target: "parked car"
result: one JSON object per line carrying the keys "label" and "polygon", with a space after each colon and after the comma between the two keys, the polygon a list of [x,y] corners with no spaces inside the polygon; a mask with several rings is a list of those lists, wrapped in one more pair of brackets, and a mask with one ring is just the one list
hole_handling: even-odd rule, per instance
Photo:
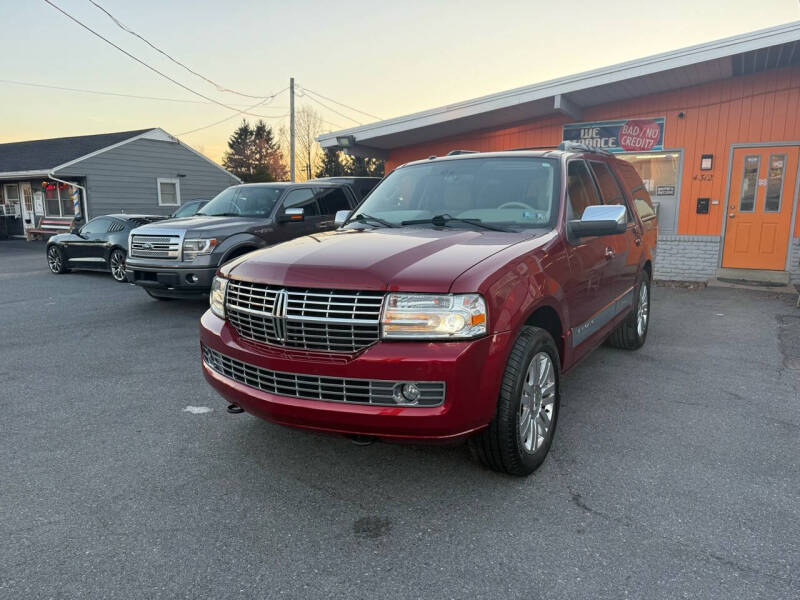
{"label": "parked car", "polygon": [[[353,208],[362,197],[348,182],[310,180],[303,183],[248,184],[229,187],[214,198],[193,217],[165,221],[144,226],[131,232],[131,251],[126,266],[127,280],[144,288],[149,295],[160,300],[182,297],[189,297],[208,292],[217,267],[227,261],[257,249],[301,236],[333,229],[335,213],[340,210]],[[373,186],[379,179],[372,178]]]}
{"label": "parked car", "polygon": [[348,184],[352,188],[361,199],[365,198],[375,187],[380,179],[373,177],[343,176],[336,176],[332,177],[319,178],[315,181],[323,181]]}
{"label": "parked car", "polygon": [[170,218],[180,218],[193,216],[209,201],[205,199],[199,199],[190,201],[184,203],[170,215]]}
{"label": "parked car", "polygon": [[152,215],[112,214],[94,218],[79,227],[75,227],[71,232],[51,236],[47,242],[46,253],[49,268],[53,273],[60,274],[69,272],[73,269],[108,270],[116,281],[125,282],[125,263],[128,250],[128,243],[130,231],[140,226],[166,219],[162,216]]}
{"label": "parked car", "polygon": [[391,440],[452,441],[467,438],[474,454],[492,469],[527,476],[542,463],[551,445],[559,414],[561,376],[606,339],[616,347],[633,350],[645,344],[650,320],[650,285],[657,234],[656,216],[643,183],[630,163],[580,145],[564,144],[560,150],[468,153],[410,163],[388,175],[350,217],[338,215],[342,228],[255,252],[222,266],[213,282],[209,309],[201,319],[202,366],[207,381],[235,407],[283,425]]}

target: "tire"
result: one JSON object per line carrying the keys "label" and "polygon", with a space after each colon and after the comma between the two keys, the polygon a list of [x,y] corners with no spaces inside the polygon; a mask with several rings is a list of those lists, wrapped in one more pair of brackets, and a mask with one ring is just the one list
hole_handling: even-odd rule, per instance
{"label": "tire", "polygon": [[149,289],[145,288],[145,291],[150,297],[160,301],[169,301],[173,300],[173,298],[168,296],[160,295],[149,290]]}
{"label": "tire", "polygon": [[641,348],[646,341],[650,319],[650,294],[651,288],[649,274],[644,270],[640,276],[638,285],[634,289],[635,299],[633,308],[630,313],[610,335],[607,341],[608,345],[619,349],[634,350]]}
{"label": "tire", "polygon": [[52,245],[47,248],[47,256],[48,266],[51,272],[55,274],[61,274],[68,273],[70,270],[66,266],[66,258],[62,249],[55,245]]}
{"label": "tire", "polygon": [[[510,354],[503,377],[495,415],[488,427],[469,439],[468,443],[473,456],[492,470],[518,476],[526,476],[533,472],[543,463],[552,443],[556,428],[560,404],[560,362],[555,342],[548,332],[540,328],[525,326],[521,331]],[[549,365],[549,371],[543,371],[543,365]]]}
{"label": "tire", "polygon": [[125,263],[126,253],[118,247],[112,250],[109,256],[108,262],[109,266],[109,270],[114,280],[121,283],[127,282],[127,278],[125,274]]}

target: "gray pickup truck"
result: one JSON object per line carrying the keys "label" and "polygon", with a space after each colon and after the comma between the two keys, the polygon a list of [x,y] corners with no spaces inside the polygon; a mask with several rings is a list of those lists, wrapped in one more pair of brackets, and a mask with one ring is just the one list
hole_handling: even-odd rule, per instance
{"label": "gray pickup truck", "polygon": [[335,228],[334,218],[337,212],[354,208],[378,182],[380,178],[354,177],[340,177],[312,180],[301,183],[271,183],[238,185],[226,189],[209,202],[194,217],[170,219],[131,230],[125,272],[128,282],[141,286],[151,297],[162,300],[195,296],[209,291],[213,277],[219,265],[249,252],[298,237]]}

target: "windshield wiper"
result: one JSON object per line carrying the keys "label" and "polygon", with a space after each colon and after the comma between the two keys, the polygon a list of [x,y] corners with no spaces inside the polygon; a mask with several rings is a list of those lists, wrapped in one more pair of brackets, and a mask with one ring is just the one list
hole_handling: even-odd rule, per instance
{"label": "windshield wiper", "polygon": [[512,232],[512,230],[497,226],[484,223],[479,219],[470,219],[456,218],[446,214],[441,214],[428,219],[422,219],[402,221],[401,225],[431,224],[437,227],[445,227],[451,222],[455,222],[464,223],[477,226],[488,230],[504,232]]}
{"label": "windshield wiper", "polygon": [[356,221],[357,222],[369,223],[373,225],[378,224],[385,227],[394,228],[398,227],[398,225],[387,221],[383,219],[364,213],[360,213],[351,218],[348,223]]}
{"label": "windshield wiper", "polygon": [[243,216],[239,213],[222,213],[210,214],[198,212],[199,213],[195,213],[195,215],[202,216],[218,216],[222,217],[239,216]]}

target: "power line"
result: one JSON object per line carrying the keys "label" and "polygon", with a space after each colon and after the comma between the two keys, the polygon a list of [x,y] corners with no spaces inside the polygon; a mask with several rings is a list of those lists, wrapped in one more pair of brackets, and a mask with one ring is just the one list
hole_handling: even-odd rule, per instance
{"label": "power line", "polygon": [[[214,122],[210,124],[177,134],[179,137],[191,134],[207,129],[208,129],[225,122],[231,120],[241,115],[232,115],[227,117],[220,120]],[[289,116],[289,113],[285,113],[284,115],[272,117],[264,117],[270,119],[284,119]],[[249,108],[255,108],[262,103],[259,103]]]}
{"label": "power line", "polygon": [[308,88],[303,85],[302,90],[309,93],[334,103],[338,105],[353,111],[375,119],[380,121],[382,118],[372,114],[355,108],[345,104],[337,101],[329,97],[323,95]]}
{"label": "power line", "polygon": [[[63,14],[71,20],[94,35],[115,48],[133,60],[185,90],[212,103],[237,113],[238,114],[247,114],[251,116],[259,116],[248,112],[246,110],[242,111],[234,107],[214,99],[192,89],[133,55],[91,28],[54,3],[50,0],[42,0]],[[267,101],[275,97],[278,94],[267,97]]]}
{"label": "power line", "polygon": [[257,99],[268,98],[269,96],[247,94],[222,86],[209,78],[195,71],[180,61],[173,57],[139,34],[125,25],[105,8],[93,0],[89,0],[89,2],[109,17],[118,27],[142,41],[154,50],[162,55],[185,70],[212,85],[220,92],[227,92],[249,98]]}
{"label": "power line", "polygon": [[324,119],[321,119],[323,123],[325,123],[337,129],[343,129],[346,128],[342,126]]}
{"label": "power line", "polygon": [[336,114],[354,122],[359,125],[363,124],[357,120],[342,113],[326,105],[311,95],[306,95],[309,99],[318,104],[324,108]]}
{"label": "power line", "polygon": [[[160,101],[179,103],[185,103],[203,105],[210,105],[214,103],[205,101],[165,97],[159,97],[139,95],[89,89],[61,86],[32,82],[25,82],[21,81],[0,79],[0,83],[41,88],[108,96]],[[285,106],[281,106],[271,105],[270,108],[281,109],[285,109]],[[265,115],[257,115],[263,118],[272,118]],[[277,95],[285,91],[285,89],[275,94]]]}

